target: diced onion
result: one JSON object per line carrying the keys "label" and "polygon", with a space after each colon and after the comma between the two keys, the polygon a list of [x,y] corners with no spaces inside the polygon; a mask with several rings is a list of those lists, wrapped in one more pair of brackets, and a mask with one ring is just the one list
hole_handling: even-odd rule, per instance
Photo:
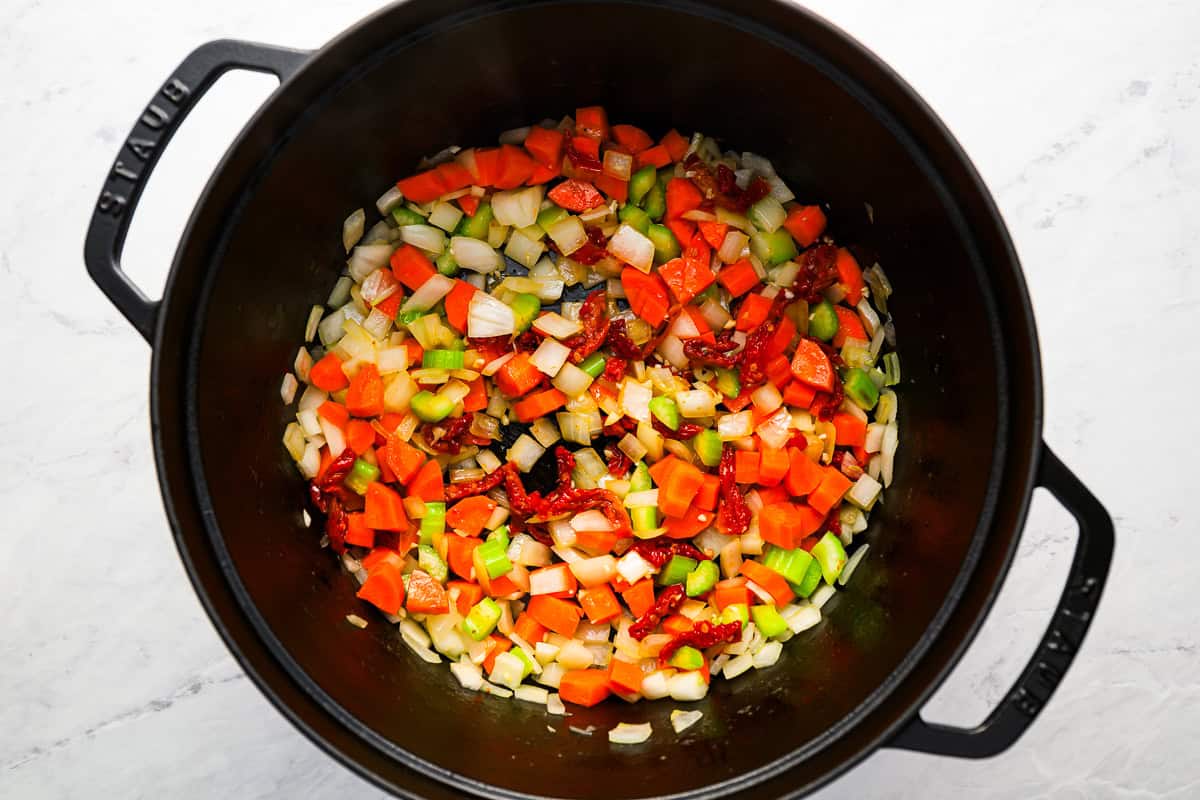
{"label": "diced onion", "polygon": [[628,493],[625,497],[623,503],[626,508],[651,507],[657,507],[659,502],[659,489],[654,489]]}
{"label": "diced onion", "polygon": [[530,363],[540,371],[551,378],[555,377],[563,367],[571,353],[571,349],[552,338],[545,338],[530,357]]}
{"label": "diced onion", "polygon": [[611,743],[618,744],[637,744],[647,741],[652,733],[651,723],[633,724],[622,722],[608,732],[608,738]]}
{"label": "diced onion", "polygon": [[769,195],[756,202],[749,210],[748,216],[755,226],[769,233],[773,232],[781,226],[786,218],[787,214],[779,200]]}
{"label": "diced onion", "polygon": [[565,705],[557,693],[552,693],[548,695],[546,704],[548,713],[556,715],[566,715],[566,710]]}
{"label": "diced onion", "polygon": [[765,445],[775,449],[781,449],[785,447],[791,436],[791,413],[785,408],[779,408],[772,416],[762,422],[755,430]]}
{"label": "diced onion", "polygon": [[892,483],[894,471],[894,460],[898,445],[898,427],[893,421],[885,428],[881,452],[881,477],[883,486],[888,487]]}
{"label": "diced onion", "polygon": [[540,239],[536,240],[531,238],[519,230],[512,232],[505,250],[505,255],[528,269],[538,262],[545,250],[545,245]]}
{"label": "diced onion", "polygon": [[481,668],[465,657],[460,660],[451,664],[450,669],[454,676],[464,688],[473,691],[478,691],[483,683],[483,676]]}
{"label": "diced onion", "polygon": [[587,445],[591,443],[591,429],[589,417],[584,414],[569,412],[560,412],[555,415],[558,428],[564,441]]}
{"label": "diced onion", "polygon": [[778,640],[765,643],[758,652],[753,655],[753,663],[755,668],[764,668],[772,666],[777,662],[782,652],[782,645]]}
{"label": "diced onion", "polygon": [[431,254],[441,254],[446,248],[446,236],[444,231],[431,225],[416,224],[400,226],[401,240]]}
{"label": "diced onion", "polygon": [[515,356],[515,352],[508,352],[487,363],[480,372],[484,376],[491,377],[511,359]]}
{"label": "diced onion", "polygon": [[783,181],[776,174],[765,178],[770,186],[770,196],[781,203],[786,203],[795,199],[795,195]]}
{"label": "diced onion", "polygon": [[733,263],[740,259],[749,242],[749,237],[744,233],[735,229],[729,229],[726,234],[717,253],[718,258],[724,263]]}
{"label": "diced onion", "polygon": [[628,550],[617,562],[616,571],[627,583],[632,584],[646,577],[653,571],[654,567],[635,550]]}
{"label": "diced onion", "polygon": [[652,391],[649,387],[631,379],[627,379],[623,382],[620,393],[619,401],[622,409],[626,415],[640,422],[650,422],[650,417],[649,403],[652,398]]}
{"label": "diced onion", "polygon": [[870,302],[864,297],[856,306],[859,316],[868,335],[874,335],[881,323],[880,318],[870,304]]}
{"label": "diced onion", "polygon": [[468,336],[472,338],[488,338],[498,336],[511,336],[515,331],[515,317],[511,307],[485,292],[476,292],[471,299],[468,310]]}
{"label": "diced onion", "polygon": [[588,240],[585,228],[580,219],[575,216],[568,216],[546,229],[547,234],[554,242],[564,256],[568,256],[581,248]]}
{"label": "diced onion", "polygon": [[514,692],[515,698],[521,700],[538,704],[544,705],[548,702],[549,693],[547,689],[541,687],[523,684],[517,687]]}
{"label": "diced onion", "polygon": [[285,405],[290,405],[294,401],[299,384],[295,376],[291,372],[287,372],[283,378],[280,389],[280,395],[282,400]]}
{"label": "diced onion", "polygon": [[439,274],[434,274],[427,279],[404,303],[401,308],[402,312],[419,311],[426,311],[432,308],[441,300],[452,291],[455,285],[455,280]]}
{"label": "diced onion", "polygon": [[381,215],[386,215],[403,202],[403,196],[398,187],[399,186],[393,185],[376,200],[376,207]]}
{"label": "diced onion", "polygon": [[492,199],[492,207],[496,223],[502,226],[512,226],[518,228],[524,228],[535,224],[542,200],[543,194],[543,186],[535,186],[522,189],[496,192]]}
{"label": "diced onion", "polygon": [[696,701],[704,698],[708,690],[708,684],[699,670],[690,670],[676,673],[668,679],[668,690],[672,699],[679,701]]}
{"label": "diced onion", "polygon": [[608,242],[608,250],[624,262],[644,272],[649,273],[654,260],[654,245],[650,239],[628,224],[622,224]]}
{"label": "diced onion", "polygon": [[761,413],[766,414],[771,414],[781,407],[783,400],[782,395],[779,390],[774,384],[768,382],[754,390],[751,396],[752,402]]}
{"label": "diced onion", "polygon": [[717,430],[719,437],[722,441],[732,441],[751,435],[754,430],[754,423],[753,412],[743,411],[734,413],[726,414],[717,419]]}
{"label": "diced onion", "polygon": [[689,360],[684,351],[683,341],[676,336],[668,334],[662,338],[657,348],[658,354],[674,367],[678,369],[684,369],[688,366]]}
{"label": "diced onion", "polygon": [[390,244],[373,244],[354,247],[350,258],[347,263],[351,278],[356,282],[362,282],[371,273],[387,264],[391,256],[393,249]]}
{"label": "diced onion", "polygon": [[503,267],[503,257],[486,242],[465,236],[453,236],[450,241],[450,252],[454,259],[461,267],[485,274],[497,271]]}
{"label": "diced onion", "polygon": [[696,418],[713,416],[716,412],[714,397],[710,392],[703,390],[690,390],[677,393],[674,398],[681,416],[688,418]]}
{"label": "diced onion", "polygon": [[533,323],[533,328],[540,333],[562,340],[582,332],[582,326],[578,321],[566,319],[556,312],[547,312],[536,318]]}
{"label": "diced onion", "polygon": [[781,610],[781,614],[793,634],[798,634],[818,624],[821,619],[820,609],[806,601],[801,603],[788,606]]}
{"label": "diced onion", "polygon": [[869,511],[877,500],[882,489],[882,485],[868,474],[864,473],[849,490],[846,495],[847,500],[865,511]]}
{"label": "diced onion", "polygon": [[869,544],[864,544],[850,555],[843,569],[842,573],[838,576],[837,581],[838,585],[844,586],[850,579],[852,575],[866,556],[867,552],[869,548]]}
{"label": "diced onion", "polygon": [[363,209],[359,208],[350,214],[344,221],[342,235],[343,245],[346,253],[349,253],[355,244],[359,242],[362,238],[365,226],[365,213]]}
{"label": "diced onion", "polygon": [[523,143],[531,131],[531,126],[525,126],[507,130],[499,135],[498,140],[500,144],[504,144],[519,145]]}
{"label": "diced onion", "polygon": [[[647,454],[648,450],[634,434],[630,433],[626,433],[624,437],[618,442],[618,447],[631,461],[635,463],[642,460]],[[650,503],[647,505],[657,505],[657,501]]]}
{"label": "diced onion", "polygon": [[590,509],[579,513],[574,516],[571,521],[571,525],[577,532],[594,531],[610,531],[614,529],[613,523],[607,519],[603,513],[597,509]]}
{"label": "diced onion", "polygon": [[533,438],[526,434],[522,434],[507,452],[507,459],[516,465],[521,472],[528,472],[545,452],[545,448],[539,445]]}
{"label": "diced onion", "polygon": [[603,154],[602,169],[604,173],[623,181],[629,180],[631,176],[633,167],[633,156],[616,150],[610,149]]}

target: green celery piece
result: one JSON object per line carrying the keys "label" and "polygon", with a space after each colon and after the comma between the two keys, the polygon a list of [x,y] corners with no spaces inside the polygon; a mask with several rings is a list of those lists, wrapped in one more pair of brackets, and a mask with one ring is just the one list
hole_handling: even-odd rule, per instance
{"label": "green celery piece", "polygon": [[698,562],[693,559],[678,555],[672,555],[657,577],[658,584],[663,586],[681,583],[685,581],[689,573],[697,567]]}
{"label": "green celery piece", "polygon": [[796,257],[798,253],[795,242],[786,228],[782,227],[771,233],[758,231],[751,236],[750,245],[752,253],[768,266],[774,266]]}
{"label": "green celery piece", "polygon": [[344,480],[345,485],[360,495],[365,495],[369,484],[379,479],[381,473],[380,468],[360,458],[355,460],[351,471]]}
{"label": "green celery piece", "polygon": [[458,264],[449,250],[445,250],[442,254],[438,256],[435,262],[438,272],[444,276],[451,277],[457,275],[460,269]]}
{"label": "green celery piece", "polygon": [[815,590],[821,581],[822,572],[820,563],[814,558],[810,558],[805,576],[802,581],[790,585],[791,587],[798,596],[805,598],[809,597]]}
{"label": "green celery piece", "polygon": [[619,221],[630,225],[645,236],[653,224],[648,214],[639,207],[632,204],[622,205],[619,211]]}
{"label": "green celery piece", "polygon": [[886,353],[882,358],[884,378],[884,385],[890,387],[898,384],[901,379],[900,363],[898,354],[894,352]]}
{"label": "green celery piece", "polygon": [[506,574],[512,570],[512,565],[506,554],[506,548],[500,540],[486,541],[475,549],[475,555],[482,564],[490,579],[496,579]]}
{"label": "green celery piece", "polygon": [[397,225],[401,226],[421,224],[425,224],[426,219],[405,206],[401,205],[395,208],[390,212]]}
{"label": "green celery piece", "polygon": [[490,532],[486,538],[486,542],[495,540],[501,542],[503,547],[506,551],[510,544],[509,529],[507,525],[503,525]]}
{"label": "green celery piece", "polygon": [[879,400],[879,392],[878,388],[868,374],[859,368],[852,368],[845,371],[843,375],[843,386],[846,397],[864,410],[869,410],[875,407]]}
{"label": "green celery piece", "polygon": [[692,439],[692,446],[703,464],[708,467],[718,467],[721,459],[723,444],[717,432],[710,428],[705,428]]}
{"label": "green celery piece", "polygon": [[633,472],[630,479],[630,485],[629,492],[634,492],[647,491],[653,488],[652,479],[650,475],[649,470],[644,461],[639,461],[634,468]]}
{"label": "green celery piece", "polygon": [[599,377],[604,372],[606,365],[606,358],[598,352],[590,355],[586,358],[578,365],[580,369],[594,379]]}
{"label": "green celery piece", "polygon": [[475,641],[480,641],[487,637],[495,627],[502,614],[501,609],[493,599],[485,597],[478,603],[474,605],[462,623],[463,630]]}
{"label": "green celery piece", "polygon": [[812,559],[811,555],[802,549],[798,548],[790,550],[772,546],[764,560],[764,564],[779,574],[791,583],[798,584],[803,583]]}
{"label": "green celery piece", "polygon": [[719,569],[714,561],[705,560],[701,562],[686,576],[685,585],[686,594],[690,597],[698,597],[705,594],[713,589],[719,577]]}
{"label": "green celery piece", "polygon": [[553,205],[540,211],[537,217],[536,224],[546,231],[556,223],[565,219],[570,215],[567,210],[556,205]]}
{"label": "green celery piece", "polygon": [[763,635],[768,638],[779,636],[788,630],[788,625],[774,605],[756,605],[750,608],[750,613],[756,626]]}
{"label": "green celery piece", "polygon": [[812,556],[820,565],[822,575],[826,583],[833,585],[845,566],[847,559],[847,555],[839,537],[831,532],[826,532],[811,551]]}
{"label": "green celery piece", "polygon": [[667,427],[674,431],[678,430],[680,423],[680,414],[677,405],[672,398],[664,396],[656,396],[649,401],[649,409],[652,414]]}
{"label": "green celery piece", "polygon": [[523,679],[532,673],[534,668],[533,663],[527,653],[520,647],[515,646],[509,651],[521,661],[524,667],[522,678]]}
{"label": "green celery piece", "polygon": [[662,183],[656,182],[650,189],[645,196],[641,204],[643,208],[649,217],[656,222],[662,219],[665,214],[666,209],[665,198],[665,190]]}
{"label": "green celery piece", "polygon": [[446,508],[444,502],[425,502],[425,515],[420,519],[420,544],[432,544],[434,536],[444,533]]}
{"label": "green celery piece", "polygon": [[684,645],[676,650],[672,655],[669,661],[670,666],[683,670],[697,670],[702,668],[704,664],[704,658],[702,653],[697,649],[688,645]]}
{"label": "green celery piece", "polygon": [[517,295],[510,304],[513,311],[516,323],[516,333],[523,333],[531,327],[532,323],[541,310],[541,302],[536,295],[525,293]]}
{"label": "green celery piece", "polygon": [[427,390],[422,390],[412,397],[410,405],[413,412],[421,421],[433,423],[439,422],[447,417],[454,409],[455,404],[447,397],[437,395]]}
{"label": "green celery piece", "polygon": [[628,190],[629,202],[640,205],[642,200],[657,182],[657,173],[654,165],[647,165],[634,173],[630,179]]}
{"label": "green celery piece", "polygon": [[428,544],[418,544],[418,560],[419,568],[425,571],[432,577],[440,582],[445,582],[448,577],[448,569],[446,564],[432,545]]}
{"label": "green celery piece", "polygon": [[422,367],[428,369],[444,369],[451,370],[462,369],[464,365],[464,350],[427,350],[423,352]]}
{"label": "green celery piece", "polygon": [[738,373],[729,369],[719,367],[715,368],[717,388],[724,396],[734,399],[738,398],[740,394],[740,379]]}
{"label": "green celery piece", "polygon": [[811,310],[809,317],[809,335],[826,342],[831,341],[837,333],[839,328],[838,316],[833,305],[828,299],[824,299]]}
{"label": "green celery piece", "polygon": [[739,621],[744,627],[749,621],[749,606],[742,603],[736,603],[727,606],[723,609],[719,619],[719,624],[728,624],[735,621]]}
{"label": "green celery piece", "polygon": [[[630,508],[630,516],[633,530],[638,532],[655,530],[658,526],[657,511],[656,507],[650,506]],[[653,485],[648,468],[644,462],[640,461],[635,466],[630,479],[630,493],[652,490]]]}
{"label": "green celery piece", "polygon": [[486,241],[488,236],[489,227],[494,218],[493,210],[489,203],[485,202],[480,204],[474,216],[464,216],[460,221],[455,231],[455,235],[463,236]]}
{"label": "green celery piece", "polygon": [[403,311],[398,313],[396,319],[399,324],[407,326],[412,324],[425,315],[426,311],[416,310],[412,310],[408,311]]}
{"label": "green celery piece", "polygon": [[655,251],[655,263],[660,264],[665,263],[679,256],[681,251],[680,246],[673,232],[665,226],[657,224],[651,224],[645,232],[654,245]]}

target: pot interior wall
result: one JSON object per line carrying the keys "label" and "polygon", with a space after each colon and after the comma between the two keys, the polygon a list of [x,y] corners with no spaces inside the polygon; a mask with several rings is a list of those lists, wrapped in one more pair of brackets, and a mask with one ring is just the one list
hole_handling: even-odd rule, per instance
{"label": "pot interior wall", "polygon": [[[372,37],[395,43],[360,70],[346,62],[341,86],[317,100],[267,161],[241,207],[229,214],[226,247],[215,261],[194,368],[195,445],[223,546],[250,601],[286,653],[328,697],[381,743],[462,778],[516,792],[569,797],[650,796],[688,791],[737,778],[812,745],[866,706],[930,628],[966,558],[987,494],[1000,425],[998,347],[983,294],[984,271],[942,192],[879,109],[870,107],[806,56],[715,20],[665,7],[567,3],[509,9],[406,41],[381,17]],[[277,380],[292,362],[310,305],[323,302],[344,261],[339,234],[341,221],[353,208],[368,208],[392,180],[411,173],[418,158],[448,145],[492,144],[497,131],[603,103],[614,121],[631,121],[658,135],[670,127],[708,132],[733,149],[751,149],[770,157],[802,201],[829,203],[833,233],[864,255],[877,254],[896,288],[894,308],[904,374],[898,478],[867,534],[873,550],[849,588],[827,606],[827,621],[788,644],[779,665],[729,682],[714,681],[701,722],[680,739],[669,730],[670,703],[606,704],[563,719],[530,704],[498,700],[460,689],[446,668],[423,664],[403,647],[395,631],[353,597],[355,585],[299,520],[305,488],[279,441],[290,414],[278,403]],[[642,747],[614,748],[603,733],[619,721],[654,723],[656,735]],[[364,632],[344,622],[351,611],[372,620]],[[571,733],[567,726],[598,729],[592,737]]]}

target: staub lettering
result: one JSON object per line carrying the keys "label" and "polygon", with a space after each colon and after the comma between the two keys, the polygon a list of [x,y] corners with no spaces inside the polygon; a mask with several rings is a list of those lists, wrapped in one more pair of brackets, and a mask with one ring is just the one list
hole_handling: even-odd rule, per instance
{"label": "staub lettering", "polygon": [[162,95],[177,105],[179,105],[190,93],[190,89],[184,82],[177,78],[173,78],[164,85],[162,91]]}

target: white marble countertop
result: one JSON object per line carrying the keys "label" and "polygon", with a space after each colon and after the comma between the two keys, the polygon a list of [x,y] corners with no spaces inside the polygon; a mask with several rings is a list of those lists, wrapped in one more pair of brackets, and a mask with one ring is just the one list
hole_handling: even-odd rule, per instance
{"label": "white marble countertop", "polygon": [[[1200,797],[1200,694],[1195,579],[1200,550],[1182,494],[1197,413],[1187,400],[1199,384],[1196,208],[1200,208],[1199,4],[1112,2],[1102,14],[1066,0],[987,2],[820,0],[812,5],[875,50],[915,86],[956,133],[997,197],[1024,263],[1039,321],[1046,382],[1046,440],[1106,503],[1118,523],[1118,555],[1098,621],[1064,684],[1029,733],[1005,755],[979,763],[883,750],[818,795],[822,798]],[[224,36],[313,48],[373,9],[373,0],[333,0],[301,7],[291,0],[232,0],[90,3],[71,0],[8,0],[0,10],[0,181],[7,200],[0,209],[0,331],[9,342],[0,410],[0,519],[7,546],[0,557],[0,797],[376,797],[378,792],[322,754],[278,715],[244,677],[207,621],[181,569],[158,496],[150,445],[147,404],[148,349],[85,278],[81,239],[97,190],[119,142],[153,90],[193,45]],[[1012,574],[978,642],[925,712],[939,722],[976,723],[1001,698],[1044,630],[1076,539],[1069,515],[1039,493]],[[271,85],[266,78],[238,75],[223,80],[183,128],[155,176],[131,237],[126,263],[144,287],[158,288],[187,213],[218,156]]]}

